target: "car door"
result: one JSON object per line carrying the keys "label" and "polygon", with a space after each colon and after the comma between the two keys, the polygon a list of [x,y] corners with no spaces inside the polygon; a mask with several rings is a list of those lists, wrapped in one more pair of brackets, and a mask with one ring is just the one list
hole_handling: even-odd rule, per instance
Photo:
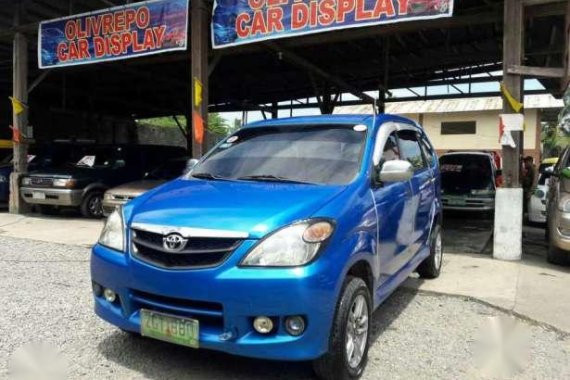
{"label": "car door", "polygon": [[428,165],[420,144],[420,133],[414,128],[409,128],[405,127],[397,132],[398,140],[402,158],[410,162],[414,168],[414,174],[411,180],[412,199],[402,222],[411,224],[410,231],[409,246],[406,252],[402,257],[403,262],[400,265],[405,265],[414,255],[418,253],[428,238],[431,225],[432,213],[432,206],[435,199],[434,180],[432,170]]}
{"label": "car door", "polygon": [[[374,178],[371,190],[376,210],[377,220],[377,249],[379,260],[380,285],[396,274],[402,266],[404,261],[401,257],[405,252],[410,242],[409,238],[412,231],[410,223],[401,223],[409,209],[412,201],[412,189],[410,181],[400,182],[381,182]],[[400,150],[397,138],[397,125],[393,123],[381,126],[377,139],[374,157],[375,173],[379,173],[383,164],[388,161],[401,159]]]}
{"label": "car door", "polygon": [[549,182],[549,186],[547,196],[547,218],[548,228],[553,228],[550,224],[554,215],[555,209],[557,207],[560,190],[560,178],[561,172],[564,168],[568,166],[568,162],[570,157],[570,146],[564,150],[559,159],[553,170],[553,174],[550,178]]}

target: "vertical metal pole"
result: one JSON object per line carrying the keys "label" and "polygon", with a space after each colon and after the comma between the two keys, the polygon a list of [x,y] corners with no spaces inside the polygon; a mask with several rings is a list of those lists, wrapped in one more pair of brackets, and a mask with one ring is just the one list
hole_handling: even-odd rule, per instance
{"label": "vertical metal pole", "polygon": [[[207,146],[206,142],[207,136],[208,108],[208,49],[209,11],[204,0],[191,0],[191,34],[190,38],[191,48],[191,76],[192,96],[191,100],[192,104],[192,137],[193,135],[192,152],[194,157],[200,157],[204,152],[203,146]],[[198,142],[199,132],[202,127],[203,140]]]}
{"label": "vertical metal pole", "polygon": [[[521,65],[523,54],[523,8],[521,0],[505,0],[504,19],[503,60],[503,82],[506,88],[515,99],[522,102],[523,98],[522,77],[516,74],[509,74],[507,68],[512,65]],[[503,166],[503,175],[505,182],[505,187],[510,188],[516,188],[520,187],[520,172],[521,170],[520,157],[523,151],[522,142],[522,132],[511,132],[517,148],[502,146]],[[512,109],[508,101],[503,96],[503,113],[515,113],[516,111]]]}
{"label": "vertical metal pole", "polygon": [[[20,179],[27,171],[27,146],[24,139],[24,135],[27,134],[28,118],[28,109],[27,106],[19,113],[13,112],[13,119],[14,137],[19,136],[19,141],[14,141],[13,148],[13,158],[14,170],[10,177],[10,190],[9,211],[12,213],[23,213],[29,211],[30,207],[21,199],[19,192],[19,185]],[[27,104],[28,100],[28,83],[27,85],[28,67],[27,42],[26,37],[19,32],[14,35],[13,44],[13,98],[22,103]],[[19,8],[14,16],[14,25],[20,25],[21,11]]]}

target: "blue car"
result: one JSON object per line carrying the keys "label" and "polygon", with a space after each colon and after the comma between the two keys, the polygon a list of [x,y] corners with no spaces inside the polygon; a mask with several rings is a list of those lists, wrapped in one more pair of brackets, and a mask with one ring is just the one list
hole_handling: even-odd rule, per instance
{"label": "blue car", "polygon": [[423,129],[410,119],[388,115],[337,115],[270,120],[248,125],[218,144],[185,176],[147,192],[112,213],[91,256],[91,272],[96,314],[122,330],[173,343],[256,358],[299,361],[314,360],[315,372],[323,379],[359,378],[366,366],[370,335],[370,318],[373,311],[415,270],[424,278],[438,278],[442,263],[442,241],[439,161]]}

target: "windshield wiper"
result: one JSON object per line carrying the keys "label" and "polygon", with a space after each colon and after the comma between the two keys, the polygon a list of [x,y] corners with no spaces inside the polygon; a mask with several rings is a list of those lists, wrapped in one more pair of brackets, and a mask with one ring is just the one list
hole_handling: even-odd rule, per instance
{"label": "windshield wiper", "polygon": [[266,175],[263,174],[259,175],[252,175],[240,177],[236,178],[239,180],[250,180],[254,181],[258,180],[261,181],[282,182],[286,183],[309,184],[314,184],[314,183],[295,180],[283,177],[268,174]]}
{"label": "windshield wiper", "polygon": [[198,173],[192,173],[191,176],[195,178],[202,179],[218,180],[225,179],[224,177],[218,176],[210,173],[204,172],[200,172]]}

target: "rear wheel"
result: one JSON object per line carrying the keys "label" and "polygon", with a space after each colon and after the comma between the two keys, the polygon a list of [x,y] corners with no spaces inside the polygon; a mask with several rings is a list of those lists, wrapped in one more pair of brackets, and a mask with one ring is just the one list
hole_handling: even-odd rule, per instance
{"label": "rear wheel", "polygon": [[439,277],[441,270],[443,259],[443,251],[442,230],[439,224],[435,225],[430,238],[430,255],[421,263],[417,269],[418,274],[423,278],[433,279]]}
{"label": "rear wheel", "polygon": [[80,209],[81,213],[84,217],[91,218],[101,218],[103,215],[102,200],[103,202],[103,192],[99,191],[91,191],[85,196],[81,204]]}
{"label": "rear wheel", "polygon": [[372,307],[370,292],[365,282],[361,278],[348,277],[345,283],[343,292],[338,303],[331,334],[329,352],[320,358],[314,361],[313,366],[318,377],[323,380],[343,380],[358,379],[362,374],[367,363],[369,342],[369,330]]}

